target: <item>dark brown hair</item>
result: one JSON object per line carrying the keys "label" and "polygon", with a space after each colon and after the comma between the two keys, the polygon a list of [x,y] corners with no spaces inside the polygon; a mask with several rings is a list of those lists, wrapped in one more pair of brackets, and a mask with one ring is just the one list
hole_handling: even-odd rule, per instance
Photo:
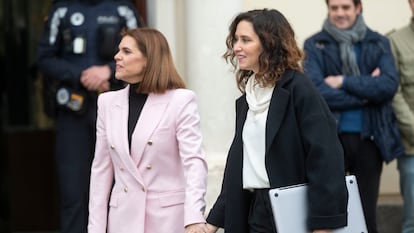
{"label": "dark brown hair", "polygon": [[142,81],[137,90],[142,93],[164,93],[165,91],[170,89],[185,88],[185,84],[175,68],[174,64],[168,43],[162,33],[154,29],[148,28],[137,28],[134,29],[123,31],[122,35],[123,37],[128,36],[132,37],[136,42],[138,48],[147,60],[147,62]]}
{"label": "dark brown hair", "polygon": [[[355,6],[362,5],[361,0],[353,0],[353,2]],[[328,5],[329,4],[329,0],[326,0],[326,4]]]}
{"label": "dark brown hair", "polygon": [[[246,21],[252,23],[254,31],[258,36],[264,51],[259,56],[259,70],[256,76],[256,81],[263,86],[272,86],[277,84],[286,69],[291,69],[303,71],[301,64],[304,56],[302,51],[298,46],[295,37],[295,33],[285,17],[279,11],[272,9],[263,9],[261,10],[252,10],[247,12],[241,13],[235,17],[229,28],[229,34],[226,40],[227,50],[223,56],[226,61],[231,63],[235,70],[237,69],[237,60],[233,48],[237,26],[242,21]],[[243,70],[239,69],[236,73],[237,86],[244,93],[247,80],[254,72],[250,70]]]}

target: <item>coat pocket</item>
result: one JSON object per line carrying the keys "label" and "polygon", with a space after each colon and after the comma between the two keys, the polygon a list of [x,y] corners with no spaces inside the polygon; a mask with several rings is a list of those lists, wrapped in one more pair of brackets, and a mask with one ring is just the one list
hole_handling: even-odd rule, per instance
{"label": "coat pocket", "polygon": [[402,144],[399,131],[397,127],[396,117],[395,116],[390,103],[384,105],[377,108],[373,109],[374,113],[371,116],[371,126],[373,129],[374,141],[379,149],[384,161],[388,163],[395,159],[404,154],[404,148]]}
{"label": "coat pocket", "polygon": [[160,193],[158,198],[161,207],[166,207],[183,204],[185,199],[185,191],[173,191],[171,192],[166,192]]}

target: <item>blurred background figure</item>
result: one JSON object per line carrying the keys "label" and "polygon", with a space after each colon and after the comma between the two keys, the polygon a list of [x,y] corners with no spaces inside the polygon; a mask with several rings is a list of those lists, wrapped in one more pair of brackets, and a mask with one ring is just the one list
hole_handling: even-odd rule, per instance
{"label": "blurred background figure", "polygon": [[372,233],[377,233],[376,213],[383,162],[389,162],[403,153],[403,149],[392,110],[391,102],[398,87],[398,75],[394,65],[389,42],[387,38],[372,30],[366,25],[362,13],[362,4],[360,0],[326,0],[328,16],[324,23],[321,31],[313,35],[306,40],[304,46],[306,57],[304,63],[305,71],[322,94],[331,110],[337,118],[339,134],[344,149],[345,159],[345,169],[347,173],[354,174],[357,178],[368,231]]}
{"label": "blurred background figure", "polygon": [[90,0],[55,1],[50,12],[37,48],[37,60],[39,69],[46,79],[48,93],[45,106],[47,114],[56,118],[56,164],[59,184],[60,210],[60,233],[80,233],[87,232],[88,201],[90,169],[95,147],[96,101],[99,93],[113,89],[118,89],[124,85],[114,78],[115,64],[113,58],[120,40],[120,32],[126,28],[130,29],[141,26],[138,13],[130,1]]}
{"label": "blurred background figure", "polygon": [[402,233],[414,233],[414,0],[408,0],[412,13],[412,17],[408,25],[396,31],[389,35],[391,46],[395,61],[400,77],[400,85],[393,101],[393,107],[397,118],[399,129],[401,133],[402,140],[405,150],[405,155],[399,158],[397,162],[400,175],[400,189],[403,200],[403,212]]}

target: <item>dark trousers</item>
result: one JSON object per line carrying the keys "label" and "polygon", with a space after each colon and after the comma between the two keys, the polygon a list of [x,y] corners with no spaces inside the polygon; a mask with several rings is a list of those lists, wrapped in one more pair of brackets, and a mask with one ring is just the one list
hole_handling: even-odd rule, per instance
{"label": "dark trousers", "polygon": [[270,200],[268,195],[269,189],[254,189],[253,194],[250,206],[248,221],[249,229],[249,233],[276,233],[275,224],[273,218],[273,214],[271,208]]}
{"label": "dark trousers", "polygon": [[96,110],[90,109],[83,115],[79,115],[69,112],[62,112],[58,115],[56,133],[56,161],[59,185],[60,203],[60,233],[87,233],[88,213],[89,191],[90,172],[92,160],[94,155],[94,151],[96,134],[95,126],[96,118]]}
{"label": "dark trousers", "polygon": [[376,221],[376,214],[378,197],[379,193],[380,179],[382,171],[383,161],[379,151],[377,147],[373,141],[368,139],[362,139],[359,133],[342,133],[339,135],[344,149],[345,159],[345,168],[348,173],[356,176],[359,189],[366,222],[369,233],[378,233]]}

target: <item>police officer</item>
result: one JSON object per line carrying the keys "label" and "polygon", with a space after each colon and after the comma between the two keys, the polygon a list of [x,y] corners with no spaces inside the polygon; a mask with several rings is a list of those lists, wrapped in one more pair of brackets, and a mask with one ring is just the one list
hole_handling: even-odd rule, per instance
{"label": "police officer", "polygon": [[38,66],[44,77],[48,77],[57,84],[56,101],[58,108],[56,119],[56,163],[59,183],[60,203],[60,233],[83,233],[87,231],[89,178],[95,143],[96,102],[98,93],[105,91],[118,88],[123,85],[114,79],[115,63],[113,58],[120,40],[120,33],[123,28],[135,28],[140,26],[140,18],[135,8],[130,1],[100,0],[62,0],[54,2],[45,25],[44,31],[38,44],[37,57]]}

